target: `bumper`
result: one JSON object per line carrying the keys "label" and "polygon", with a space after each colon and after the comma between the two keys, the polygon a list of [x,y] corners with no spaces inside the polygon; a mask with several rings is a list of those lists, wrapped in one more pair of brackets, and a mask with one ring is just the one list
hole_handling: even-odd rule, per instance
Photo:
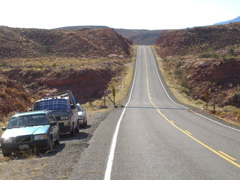
{"label": "bumper", "polygon": [[45,140],[40,140],[31,142],[21,143],[15,144],[17,143],[2,143],[1,145],[1,149],[4,150],[5,153],[19,152],[27,149],[45,150],[47,150],[49,146],[49,140],[47,139]]}
{"label": "bumper", "polygon": [[78,119],[80,125],[84,123],[84,119]]}
{"label": "bumper", "polygon": [[67,133],[71,131],[71,126],[60,126],[62,125],[59,126],[60,132],[61,133]]}

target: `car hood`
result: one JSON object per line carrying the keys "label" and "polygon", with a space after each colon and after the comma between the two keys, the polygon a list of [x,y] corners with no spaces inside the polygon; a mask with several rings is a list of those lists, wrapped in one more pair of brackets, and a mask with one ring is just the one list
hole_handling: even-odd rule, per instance
{"label": "car hood", "polygon": [[3,138],[13,137],[26,135],[30,135],[43,134],[47,133],[49,128],[50,128],[50,125],[43,125],[45,126],[40,126],[26,127],[18,128],[6,129],[3,134],[2,137]]}

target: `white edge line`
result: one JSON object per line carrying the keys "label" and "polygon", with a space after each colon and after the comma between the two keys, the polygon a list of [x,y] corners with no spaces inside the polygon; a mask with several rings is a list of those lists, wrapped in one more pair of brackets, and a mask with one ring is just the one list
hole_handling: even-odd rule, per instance
{"label": "white edge line", "polygon": [[130,93],[129,98],[125,106],[119,119],[116,127],[114,132],[113,139],[112,139],[110,151],[108,159],[107,166],[105,171],[104,180],[110,180],[111,178],[111,174],[112,168],[114,157],[115,150],[117,138],[120,126],[121,121],[126,109],[126,107],[129,103],[132,95],[133,89],[135,82],[137,66],[138,64],[136,60],[136,63],[134,77]]}
{"label": "white edge line", "polygon": [[[189,108],[181,104],[176,103],[169,95],[166,90],[163,84],[158,71],[157,68],[155,57],[153,56],[153,52],[151,48],[150,48],[152,52],[153,60],[154,58],[155,69],[157,73],[159,80],[165,92],[168,97],[173,103],[182,107],[186,109],[190,109]],[[212,119],[200,114],[193,111],[192,111],[193,113],[210,121],[220,125],[236,131],[240,131],[240,130],[229,126],[223,124]]]}

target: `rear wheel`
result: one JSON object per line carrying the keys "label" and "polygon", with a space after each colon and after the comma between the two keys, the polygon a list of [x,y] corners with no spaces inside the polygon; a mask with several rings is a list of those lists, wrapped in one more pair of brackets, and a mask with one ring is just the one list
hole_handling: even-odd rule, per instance
{"label": "rear wheel", "polygon": [[49,143],[48,152],[54,151],[53,150],[53,144],[54,146],[52,136],[49,141]]}
{"label": "rear wheel", "polygon": [[75,133],[74,124],[73,124],[70,134],[71,137],[74,137],[75,135]]}
{"label": "rear wheel", "polygon": [[79,131],[79,122],[78,120],[77,125],[75,129],[76,133],[79,133],[80,129]]}
{"label": "rear wheel", "polygon": [[54,143],[55,145],[59,145],[60,143],[59,133],[56,140]]}

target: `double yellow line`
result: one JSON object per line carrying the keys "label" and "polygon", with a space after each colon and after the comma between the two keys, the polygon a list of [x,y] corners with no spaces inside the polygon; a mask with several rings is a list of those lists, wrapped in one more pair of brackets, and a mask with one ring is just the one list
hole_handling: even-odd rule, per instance
{"label": "double yellow line", "polygon": [[148,67],[147,65],[146,52],[144,48],[144,57],[146,68],[146,78],[147,86],[148,96],[149,100],[151,103],[156,109],[161,116],[171,124],[177,129],[188,136],[192,139],[200,144],[214,153],[219,156],[226,160],[232,164],[240,168],[240,164],[236,163],[237,160],[236,159],[221,151],[217,151],[210,147],[194,137],[192,135],[190,132],[182,129],[176,125],[175,126],[174,121],[168,119],[165,114],[162,113],[154,103],[152,100],[150,93],[149,83],[148,76]]}

